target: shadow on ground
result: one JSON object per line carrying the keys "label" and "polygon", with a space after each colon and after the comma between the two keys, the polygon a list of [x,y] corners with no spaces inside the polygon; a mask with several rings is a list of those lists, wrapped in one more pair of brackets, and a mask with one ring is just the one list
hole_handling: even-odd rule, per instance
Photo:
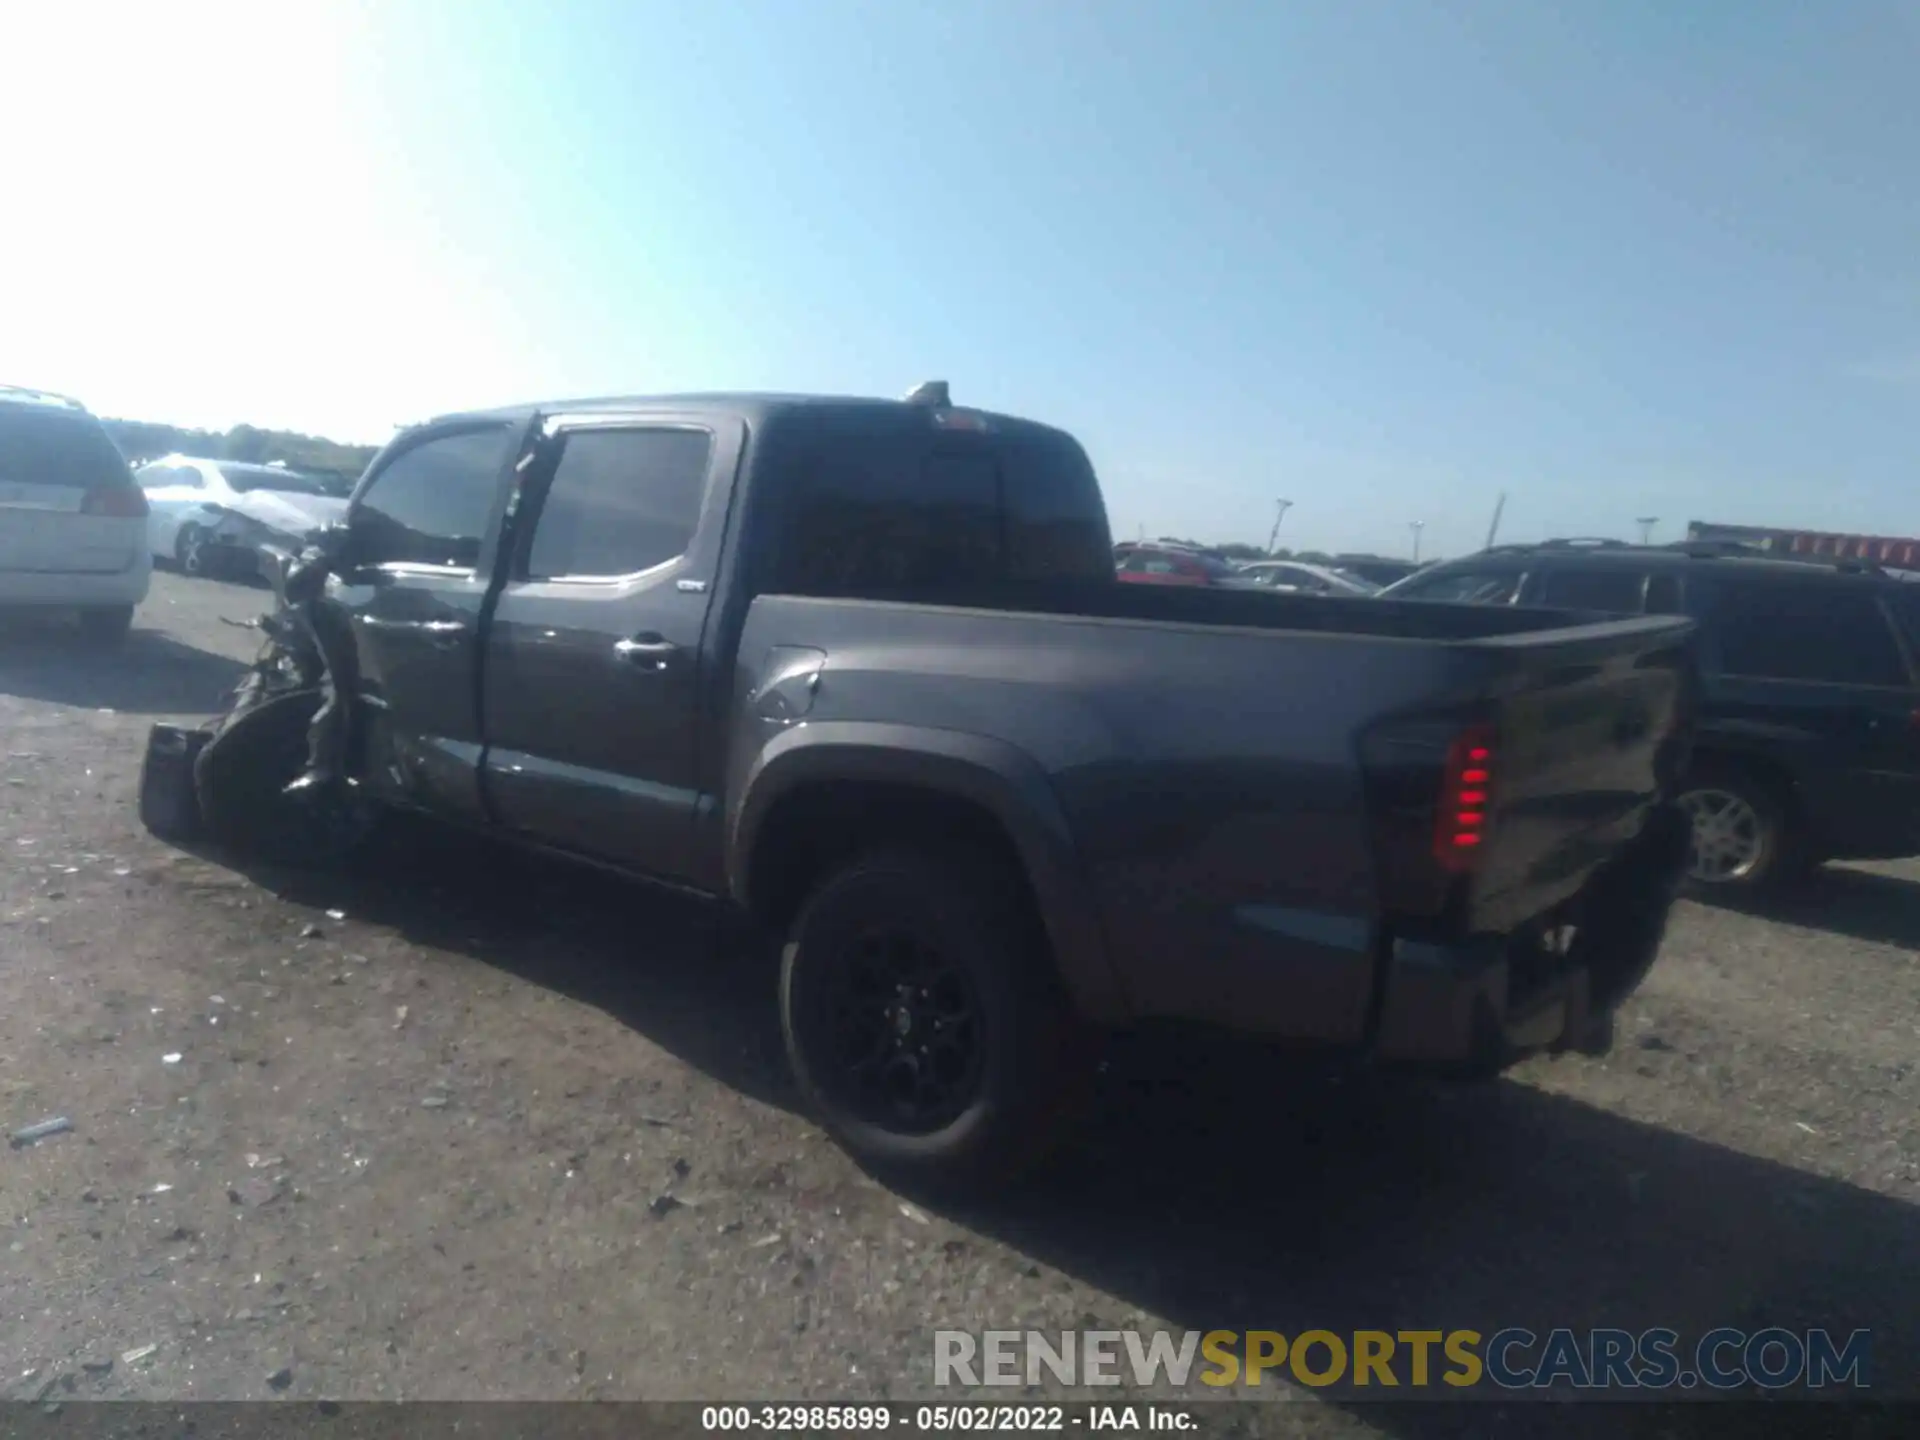
{"label": "shadow on ground", "polygon": [[1696,897],[1704,904],[1765,919],[1827,931],[1858,940],[1920,950],[1920,881],[1868,870],[1830,866],[1819,869],[1794,888],[1778,896],[1761,899],[1723,898],[1709,893]]}
{"label": "shadow on ground", "polygon": [[[986,1206],[942,1207],[953,1218],[1177,1328],[1301,1331],[1592,1327],[1673,1328],[1692,1341],[1713,1327],[1872,1330],[1876,1392],[1919,1391],[1920,1209],[1879,1194],[1628,1119],[1515,1081],[1445,1089],[1370,1078],[1310,1079],[1219,1038],[1154,1037],[1115,1045],[1094,1112],[1059,1162],[1029,1187]],[[588,1002],[727,1085],[789,1109],[794,1100],[780,1055],[770,958],[701,908],[476,840],[403,826],[372,865],[346,877],[259,872],[255,878],[301,903],[334,905]],[[1413,1440],[1485,1435],[1906,1434],[1905,1417],[1852,1415],[1830,1405],[1752,1408],[1726,1405],[1388,1404],[1323,1391],[1364,1421]]]}
{"label": "shadow on ground", "polygon": [[319,873],[260,865],[209,849],[204,858],[241,869],[275,893],[306,906],[343,909],[361,921],[390,927],[410,942],[462,954],[595,1007],[724,1083],[767,1103],[792,1110],[796,1103],[781,1049],[776,1003],[776,959],[769,947],[753,945],[719,908],[501,845],[469,833],[392,816],[370,854],[346,871]]}
{"label": "shadow on ground", "polygon": [[242,662],[183,644],[165,634],[136,627],[120,647],[95,651],[84,646],[75,630],[55,622],[21,623],[0,627],[0,693],[59,704],[137,714],[208,714],[220,708],[246,668]]}

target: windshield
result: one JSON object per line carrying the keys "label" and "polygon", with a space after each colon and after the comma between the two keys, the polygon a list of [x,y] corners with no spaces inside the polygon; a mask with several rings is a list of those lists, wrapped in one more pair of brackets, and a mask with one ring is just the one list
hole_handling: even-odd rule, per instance
{"label": "windshield", "polygon": [[240,493],[262,490],[322,496],[330,494],[322,481],[288,470],[266,466],[222,464],[219,470],[231,488]]}

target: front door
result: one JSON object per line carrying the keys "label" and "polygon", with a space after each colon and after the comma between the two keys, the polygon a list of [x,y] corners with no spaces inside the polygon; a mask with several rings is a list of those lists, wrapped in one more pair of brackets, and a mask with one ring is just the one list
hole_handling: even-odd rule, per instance
{"label": "front door", "polygon": [[521,432],[501,421],[425,435],[416,443],[385,458],[349,511],[345,574],[328,585],[329,608],[350,634],[353,666],[355,769],[374,792],[391,800],[460,818],[481,819],[477,780],[481,738],[476,695],[479,623],[488,586],[482,548],[497,525],[498,503]]}
{"label": "front door", "polygon": [[554,417],[538,471],[529,478],[507,576],[490,623],[481,689],[486,738],[485,786],[494,817],[531,838],[658,878],[686,881],[694,874],[689,849],[695,815],[707,791],[697,719],[703,683],[717,683],[703,663],[702,644],[719,554],[727,487],[711,482],[734,471],[745,433],[737,421],[651,416]]}

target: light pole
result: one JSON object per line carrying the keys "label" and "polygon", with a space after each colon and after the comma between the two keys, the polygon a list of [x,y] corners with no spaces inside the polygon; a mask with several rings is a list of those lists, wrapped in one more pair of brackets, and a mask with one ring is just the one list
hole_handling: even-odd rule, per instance
{"label": "light pole", "polygon": [[1292,506],[1293,502],[1287,499],[1278,499],[1276,503],[1277,511],[1266,552],[1271,556],[1277,543],[1277,535],[1286,511]]}
{"label": "light pole", "polygon": [[1641,544],[1646,545],[1651,544],[1651,536],[1654,528],[1658,522],[1658,517],[1638,517],[1635,523],[1641,528]]}
{"label": "light pole", "polygon": [[1409,522],[1413,543],[1412,558],[1416,565],[1419,561],[1421,536],[1425,521],[1416,521]]}

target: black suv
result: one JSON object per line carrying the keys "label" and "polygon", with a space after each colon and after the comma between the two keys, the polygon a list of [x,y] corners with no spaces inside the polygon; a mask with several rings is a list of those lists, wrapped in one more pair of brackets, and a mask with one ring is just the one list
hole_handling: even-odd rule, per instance
{"label": "black suv", "polygon": [[1555,541],[1536,546],[1503,546],[1432,567],[1384,591],[1386,597],[1622,613],[1682,613],[1697,619],[1702,691],[1695,754],[1681,800],[1695,823],[1690,875],[1698,887],[1759,889],[1827,860],[1899,858],[1920,852],[1920,583],[1861,563],[1776,558],[1716,545],[1636,546],[1618,542]]}

